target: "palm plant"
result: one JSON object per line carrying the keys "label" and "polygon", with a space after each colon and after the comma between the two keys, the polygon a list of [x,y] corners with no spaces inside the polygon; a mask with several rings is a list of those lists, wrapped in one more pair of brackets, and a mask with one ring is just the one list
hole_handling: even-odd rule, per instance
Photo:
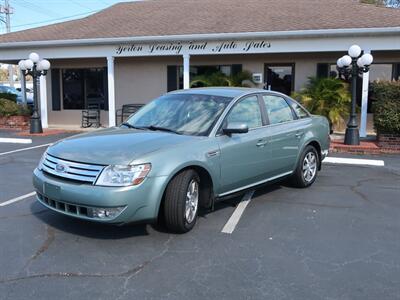
{"label": "palm plant", "polygon": [[345,121],[349,114],[351,98],[350,92],[347,84],[339,79],[335,78],[323,78],[309,77],[309,81],[305,87],[299,92],[294,92],[291,96],[304,105],[311,113],[326,116],[333,127],[337,128],[344,125]]}
{"label": "palm plant", "polygon": [[249,87],[253,83],[252,74],[247,71],[242,71],[230,76],[226,75],[219,71],[211,73],[205,74],[194,77],[190,84],[190,87],[204,87],[219,86],[242,87]]}

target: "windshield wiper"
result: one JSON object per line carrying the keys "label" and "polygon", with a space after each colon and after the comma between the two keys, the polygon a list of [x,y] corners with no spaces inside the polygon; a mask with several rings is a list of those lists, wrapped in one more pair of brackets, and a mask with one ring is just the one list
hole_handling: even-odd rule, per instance
{"label": "windshield wiper", "polygon": [[143,129],[143,127],[138,127],[134,126],[127,122],[124,122],[120,125],[123,126],[121,125],[128,127],[128,128],[139,129]]}
{"label": "windshield wiper", "polygon": [[157,126],[151,125],[150,126],[140,127],[143,128],[148,129],[154,131],[162,131],[171,132],[179,135],[183,134],[175,130],[169,128]]}

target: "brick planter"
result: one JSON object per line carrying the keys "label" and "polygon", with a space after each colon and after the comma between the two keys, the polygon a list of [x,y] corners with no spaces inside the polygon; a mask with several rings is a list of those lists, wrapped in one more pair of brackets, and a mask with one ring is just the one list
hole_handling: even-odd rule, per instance
{"label": "brick planter", "polygon": [[7,117],[3,116],[0,116],[0,128],[11,129],[19,129],[23,130],[29,128],[29,116],[11,116]]}
{"label": "brick planter", "polygon": [[400,134],[387,134],[379,133],[379,131],[377,137],[378,145],[381,147],[385,148],[400,149]]}

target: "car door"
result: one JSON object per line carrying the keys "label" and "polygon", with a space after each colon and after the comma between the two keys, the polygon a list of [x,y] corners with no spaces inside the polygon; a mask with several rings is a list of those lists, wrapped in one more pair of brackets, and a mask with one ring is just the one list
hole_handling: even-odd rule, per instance
{"label": "car door", "polygon": [[283,96],[271,94],[263,94],[262,98],[268,120],[268,124],[266,133],[267,135],[268,148],[270,160],[269,166],[273,176],[277,176],[282,175],[291,171],[295,168],[296,161],[299,150],[301,138],[304,134],[304,129],[300,119],[299,121],[296,115]]}
{"label": "car door", "polygon": [[235,190],[261,180],[265,178],[265,170],[267,159],[265,148],[266,144],[265,134],[263,131],[265,123],[265,118],[262,114],[261,104],[261,99],[256,95],[246,96],[235,104],[227,115],[222,126],[226,126],[230,122],[244,123],[248,125],[249,129],[247,133],[234,134],[228,136],[219,131],[218,141],[220,148],[220,159],[221,181],[220,189],[222,194],[228,192]]}

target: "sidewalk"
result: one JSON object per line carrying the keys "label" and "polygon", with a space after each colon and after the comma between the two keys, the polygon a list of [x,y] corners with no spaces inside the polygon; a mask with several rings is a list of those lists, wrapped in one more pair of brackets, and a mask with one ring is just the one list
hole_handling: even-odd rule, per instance
{"label": "sidewalk", "polygon": [[331,135],[331,139],[330,152],[342,153],[365,154],[396,154],[400,153],[400,147],[396,148],[388,148],[380,147],[377,142],[375,135],[370,135],[365,138],[361,138],[360,145],[344,145],[344,134],[339,133],[335,133]]}

